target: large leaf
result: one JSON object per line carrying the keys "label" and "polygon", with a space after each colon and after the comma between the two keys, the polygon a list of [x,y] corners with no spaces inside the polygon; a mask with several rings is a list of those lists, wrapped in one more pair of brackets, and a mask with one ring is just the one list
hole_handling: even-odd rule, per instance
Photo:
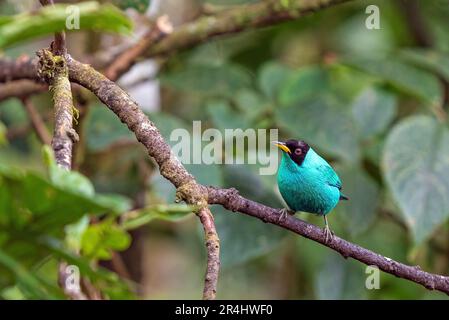
{"label": "large leaf", "polygon": [[420,243],[426,239],[438,225],[445,221],[449,215],[449,164],[449,133],[446,127],[433,118],[425,116],[416,116],[405,119],[394,128],[388,137],[385,146],[382,165],[385,176],[394,197],[405,215],[407,224],[411,227],[415,241]]}
{"label": "large leaf", "polygon": [[276,109],[276,118],[280,126],[286,128],[291,138],[304,139],[311,145],[318,149],[324,150],[349,161],[355,162],[358,158],[359,154],[356,129],[354,124],[349,117],[349,112],[346,111],[339,101],[332,97],[323,95],[324,96],[317,96],[313,99],[303,100],[297,105],[284,108],[280,108]]}
{"label": "large leaf", "polygon": [[361,265],[353,261],[348,261],[333,252],[332,254],[328,255],[324,263],[316,276],[315,285],[316,294],[318,299],[330,300],[351,299],[363,299],[367,292],[364,285],[366,276]]}
{"label": "large leaf", "polygon": [[353,58],[346,61],[347,64],[357,68],[375,76],[391,85],[395,88],[405,93],[419,98],[433,106],[437,106],[441,104],[442,94],[442,88],[440,83],[436,77],[430,73],[407,64],[397,59],[392,58],[379,60],[377,59],[361,59]]}
{"label": "large leaf", "polygon": [[391,122],[395,115],[397,106],[396,103],[396,97],[392,94],[384,90],[374,87],[370,87],[363,91],[355,100],[352,106],[353,115],[357,123],[360,132],[363,137],[368,137],[383,132]]}
{"label": "large leaf", "polygon": [[110,4],[102,5],[96,2],[83,2],[73,6],[59,4],[54,6],[47,6],[31,13],[23,13],[4,21],[0,26],[0,48],[2,48],[34,38],[54,33],[66,29],[66,22],[70,23],[79,18],[79,29],[90,29],[130,34],[132,27],[130,20],[119,10]]}
{"label": "large leaf", "polygon": [[261,90],[267,97],[273,100],[276,100],[278,92],[280,91],[284,82],[289,77],[292,72],[287,66],[280,64],[272,62],[268,62],[262,66],[259,72],[258,83]]}
{"label": "large leaf", "polygon": [[202,94],[211,95],[232,96],[234,92],[244,87],[248,87],[251,83],[251,79],[249,74],[246,70],[239,66],[232,64],[210,65],[195,64],[193,65],[189,65],[181,70],[172,72],[163,76],[161,80],[165,83],[174,87],[180,90],[197,92]]}
{"label": "large leaf", "polygon": [[360,168],[356,166],[345,166],[337,169],[343,185],[343,193],[349,197],[349,201],[341,201],[336,209],[336,213],[343,219],[345,228],[353,235],[358,234],[368,229],[371,225],[374,219],[379,199],[379,188],[375,182]]}
{"label": "large leaf", "polygon": [[90,110],[86,123],[87,146],[93,151],[100,151],[106,149],[114,143],[122,141],[127,141],[135,139],[129,130],[112,112],[102,105],[95,105]]}
{"label": "large leaf", "polygon": [[329,90],[328,74],[326,70],[318,66],[311,66],[309,67],[305,67],[298,70],[293,73],[285,80],[279,93],[279,98],[281,105],[290,107],[301,102],[324,93]]}

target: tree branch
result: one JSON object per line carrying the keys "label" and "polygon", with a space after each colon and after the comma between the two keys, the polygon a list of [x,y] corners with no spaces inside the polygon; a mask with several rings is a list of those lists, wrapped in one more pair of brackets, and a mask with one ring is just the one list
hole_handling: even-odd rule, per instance
{"label": "tree branch", "polygon": [[120,53],[120,54],[113,59],[112,63],[108,66],[104,72],[105,76],[111,80],[116,80],[134,65],[140,57],[142,57],[147,49],[162,39],[166,35],[171,33],[173,29],[168,19],[168,16],[161,16],[156,21],[149,31],[147,31],[143,37],[136,44]]}
{"label": "tree branch", "polygon": [[206,41],[217,36],[234,34],[246,30],[274,25],[283,22],[293,20],[328,7],[353,0],[291,0],[287,1],[275,0],[268,0],[257,2],[252,4],[240,5],[230,9],[221,11],[215,15],[211,16],[202,17],[190,23],[185,24],[181,26],[172,33],[154,45],[148,48],[145,57],[152,57],[164,54],[168,54]]}
{"label": "tree branch", "polygon": [[162,175],[172,183],[177,189],[177,201],[181,200],[198,208],[197,212],[204,229],[208,260],[205,283],[204,294],[204,299],[214,299],[219,271],[219,242],[213,218],[208,206],[206,189],[197,183],[193,176],[189,174],[185,168],[173,154],[169,146],[164,140],[159,131],[130,96],[117,85],[102,74],[86,64],[81,63],[67,56],[67,62],[71,80],[83,86],[91,91],[128,126],[135,135],[138,141],[145,146],[149,154],[156,162]]}
{"label": "tree branch", "polygon": [[27,80],[17,80],[15,81],[7,82],[3,84],[0,84],[0,102],[7,99],[15,97],[20,98],[25,97],[48,90],[48,86],[46,85],[37,83],[33,81]]}
{"label": "tree branch", "polygon": [[62,56],[53,55],[53,53],[45,49],[38,52],[39,62],[39,75],[49,84],[53,94],[55,118],[54,131],[53,138],[51,144],[55,155],[56,163],[62,168],[70,171],[72,162],[72,151],[73,143],[78,141],[78,137],[72,126],[73,118],[73,110],[74,110],[71,87],[68,77],[68,70],[65,58]]}
{"label": "tree branch", "polygon": [[288,216],[284,219],[279,220],[279,210],[261,204],[244,198],[238,194],[237,190],[233,189],[221,189],[210,187],[208,189],[208,200],[210,204],[218,204],[233,212],[237,211],[259,219],[264,222],[276,225],[319,243],[336,251],[346,258],[350,257],[370,266],[376,266],[380,269],[397,277],[409,280],[425,287],[430,290],[437,290],[449,294],[449,277],[429,273],[421,270],[419,266],[409,266],[378,254],[352,243],[338,237],[334,236],[332,242],[326,243],[325,237],[323,229],[292,216]]}
{"label": "tree branch", "polygon": [[[211,39],[217,36],[234,34],[243,31],[277,24],[283,22],[293,20],[328,7],[355,0],[291,0],[287,1],[275,0],[267,0],[251,4],[237,6],[230,9],[221,11],[213,16],[202,17],[190,23],[184,24],[172,32],[165,23],[158,23],[159,27],[149,31],[136,45],[124,51],[112,60],[105,73],[109,79],[114,80],[129,69],[138,58],[147,58],[175,52],[181,49],[187,48]],[[19,79],[36,79],[36,61],[24,57],[16,61],[0,59],[0,83]]]}
{"label": "tree branch", "polygon": [[29,117],[31,123],[35,131],[37,136],[42,143],[45,144],[50,145],[51,143],[51,137],[43,120],[31,101],[27,98],[23,98],[22,102],[27,113]]}

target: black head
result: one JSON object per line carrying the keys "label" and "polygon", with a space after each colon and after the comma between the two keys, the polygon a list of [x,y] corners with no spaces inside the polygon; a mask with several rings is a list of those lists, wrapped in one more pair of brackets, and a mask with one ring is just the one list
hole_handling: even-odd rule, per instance
{"label": "black head", "polygon": [[290,139],[285,142],[275,142],[275,143],[283,152],[287,153],[290,157],[296,164],[301,165],[305,158],[310,148],[310,147],[306,142],[299,140]]}

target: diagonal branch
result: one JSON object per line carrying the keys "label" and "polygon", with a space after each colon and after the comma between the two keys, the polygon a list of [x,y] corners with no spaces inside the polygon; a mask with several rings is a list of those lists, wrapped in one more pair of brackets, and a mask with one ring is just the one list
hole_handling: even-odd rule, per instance
{"label": "diagonal branch", "polygon": [[266,0],[250,4],[240,5],[230,9],[221,11],[215,15],[202,17],[190,23],[185,24],[181,26],[168,36],[149,48],[145,54],[146,57],[152,57],[177,51],[181,49],[188,48],[211,39],[218,36],[234,34],[244,31],[278,24],[287,21],[294,20],[317,11],[342,3],[355,0],[290,0],[286,1],[280,0]]}
{"label": "diagonal branch", "polygon": [[430,290],[437,290],[445,293],[449,295],[449,277],[429,273],[421,270],[419,266],[409,266],[388,258],[352,243],[338,237],[334,236],[332,242],[327,243],[322,229],[306,222],[293,216],[288,216],[284,219],[279,220],[279,210],[264,205],[247,199],[239,195],[236,189],[223,189],[208,187],[208,199],[210,204],[218,204],[233,212],[237,211],[250,216],[258,218],[264,222],[274,224],[288,230],[314,241],[326,246],[338,252],[345,258],[349,257],[357,260],[367,265],[376,266],[383,271],[404,279],[420,284]]}

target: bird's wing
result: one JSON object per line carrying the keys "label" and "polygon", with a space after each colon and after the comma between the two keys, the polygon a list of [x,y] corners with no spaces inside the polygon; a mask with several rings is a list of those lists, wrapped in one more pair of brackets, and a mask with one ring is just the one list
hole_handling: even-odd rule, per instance
{"label": "bird's wing", "polygon": [[329,164],[326,163],[319,166],[318,169],[322,174],[324,177],[327,184],[331,186],[335,187],[341,190],[342,186],[341,182],[338,176],[334,170]]}

